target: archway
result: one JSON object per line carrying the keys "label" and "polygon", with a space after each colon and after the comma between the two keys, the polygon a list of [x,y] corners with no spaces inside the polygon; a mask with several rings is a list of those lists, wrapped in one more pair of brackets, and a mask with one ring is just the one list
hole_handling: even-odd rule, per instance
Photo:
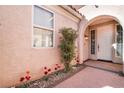
{"label": "archway", "polygon": [[[101,24],[100,22],[103,18],[103,20],[106,19],[106,21],[109,20],[108,22],[110,22],[114,24],[115,27],[115,24],[119,24],[122,28],[123,29],[123,26],[119,20],[119,19],[116,18],[116,17],[109,15],[100,15],[98,16],[97,16],[90,20],[89,21],[85,19],[85,21],[84,19],[80,25],[82,24],[82,28],[80,28],[80,34],[79,38],[80,46],[79,45],[80,49],[80,58],[81,60],[79,61],[84,61],[88,59],[92,59],[90,56],[89,58],[89,56],[91,52],[94,53],[93,49],[92,50],[90,46],[90,49],[88,45],[87,47],[87,43],[84,41],[88,38],[89,38],[87,34],[86,35],[86,30],[92,25],[94,25],[97,20],[97,24]],[[112,51],[112,55],[110,56],[112,56],[111,61],[115,62],[113,63],[117,63],[119,62],[123,64],[123,58],[122,56],[123,52],[121,52],[121,58],[117,58],[116,55],[117,57],[117,52],[120,50],[118,48],[118,51],[117,51],[116,46],[117,48],[117,42],[115,42],[113,41],[111,46],[113,47],[114,51]],[[95,59],[94,57],[95,61],[98,57],[98,51],[95,50],[96,53],[97,52],[95,55],[97,54],[97,56]],[[122,47],[121,51],[123,51],[123,47],[122,45],[123,39],[121,38],[122,39],[121,44],[121,49]],[[115,41],[115,37],[116,37],[117,40],[117,36],[116,35],[114,38]],[[88,50],[89,53],[85,52]],[[94,48],[95,49],[96,49],[96,47]],[[123,30],[121,31],[123,32]],[[115,43],[116,45],[114,45]],[[104,22],[105,24],[105,21]],[[119,44],[118,45],[119,47]],[[98,45],[97,46],[98,48]]]}

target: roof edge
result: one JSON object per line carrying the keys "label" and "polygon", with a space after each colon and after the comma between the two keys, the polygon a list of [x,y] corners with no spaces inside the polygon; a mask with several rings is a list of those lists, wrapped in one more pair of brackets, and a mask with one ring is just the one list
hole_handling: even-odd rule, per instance
{"label": "roof edge", "polygon": [[83,17],[81,13],[80,13],[74,8],[69,5],[58,5],[70,13],[74,16],[81,20]]}

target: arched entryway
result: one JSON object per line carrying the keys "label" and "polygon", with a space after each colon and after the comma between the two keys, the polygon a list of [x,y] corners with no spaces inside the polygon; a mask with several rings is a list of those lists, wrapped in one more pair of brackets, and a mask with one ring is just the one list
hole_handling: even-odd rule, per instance
{"label": "arched entryway", "polygon": [[[108,15],[100,15],[95,17],[89,21],[85,20],[84,22],[83,20],[83,25],[82,31],[80,28],[80,34],[82,37],[80,36],[80,42],[82,41],[81,45],[79,46],[83,47],[80,49],[80,59],[82,56],[82,61],[84,61],[88,59],[96,60],[100,60],[110,62],[116,63],[123,64],[123,32],[123,25],[122,27],[121,23],[116,17]],[[120,71],[123,71],[123,67],[122,70]]]}

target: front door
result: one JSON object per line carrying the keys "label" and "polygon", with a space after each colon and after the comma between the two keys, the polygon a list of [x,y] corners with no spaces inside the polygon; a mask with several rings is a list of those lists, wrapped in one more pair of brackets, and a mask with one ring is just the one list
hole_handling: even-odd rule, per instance
{"label": "front door", "polygon": [[112,25],[108,25],[106,26],[98,27],[97,32],[97,59],[104,60],[106,60],[111,61],[112,59],[112,39],[114,30]]}

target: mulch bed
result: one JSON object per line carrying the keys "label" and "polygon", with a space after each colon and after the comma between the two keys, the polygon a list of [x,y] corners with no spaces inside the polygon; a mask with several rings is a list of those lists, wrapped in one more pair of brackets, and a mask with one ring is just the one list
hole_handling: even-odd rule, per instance
{"label": "mulch bed", "polygon": [[55,86],[65,80],[72,76],[86,67],[85,65],[81,64],[79,65],[73,66],[71,71],[66,73],[64,72],[64,68],[63,70],[59,70],[59,71],[53,73],[43,77],[37,80],[26,83],[22,84],[24,85],[16,86],[16,88],[51,88]]}

